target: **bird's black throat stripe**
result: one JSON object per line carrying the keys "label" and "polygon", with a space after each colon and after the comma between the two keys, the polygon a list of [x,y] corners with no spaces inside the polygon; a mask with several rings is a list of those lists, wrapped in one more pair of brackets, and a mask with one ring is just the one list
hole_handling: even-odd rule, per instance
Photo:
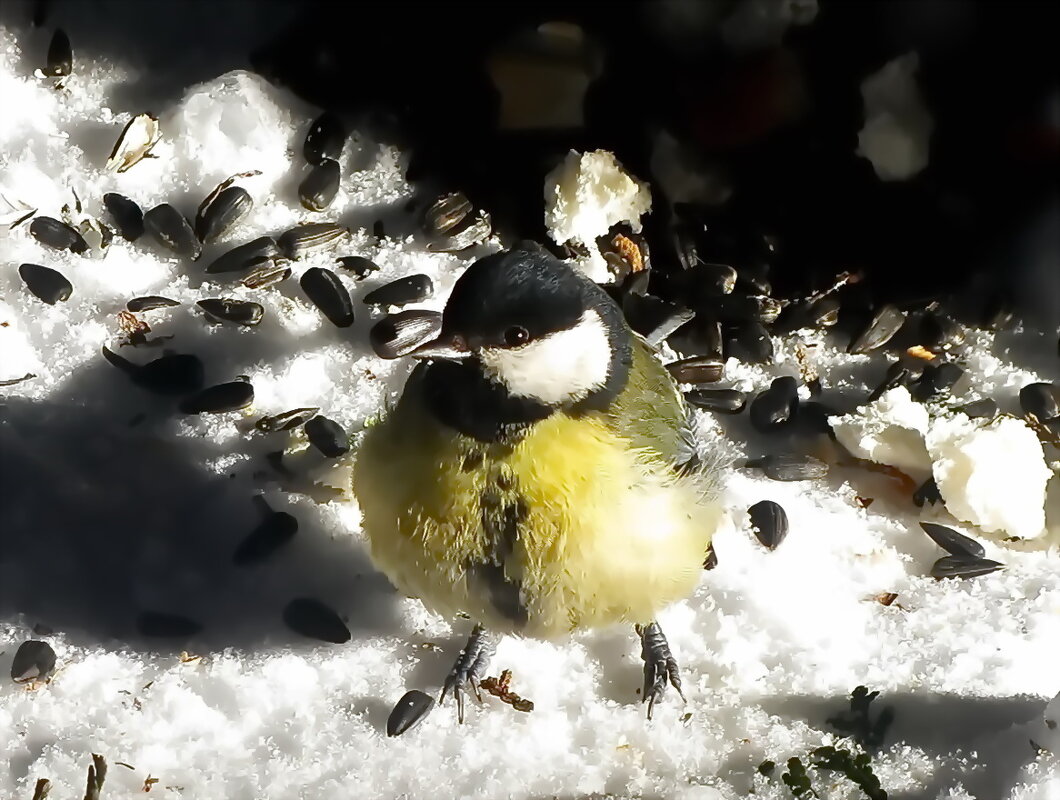
{"label": "bird's black throat stripe", "polygon": [[483,561],[469,565],[468,576],[470,580],[481,582],[489,593],[491,603],[500,614],[518,625],[525,625],[530,617],[522,592],[522,582],[509,578],[506,567],[518,544],[521,526],[527,517],[528,509],[525,499],[519,494],[512,477],[504,471],[499,471],[479,496],[480,520],[486,545]]}

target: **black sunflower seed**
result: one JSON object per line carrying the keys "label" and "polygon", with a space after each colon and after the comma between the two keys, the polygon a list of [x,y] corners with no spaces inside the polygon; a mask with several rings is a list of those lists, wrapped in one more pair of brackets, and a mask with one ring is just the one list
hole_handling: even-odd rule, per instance
{"label": "black sunflower seed", "polygon": [[189,354],[166,354],[142,366],[136,365],[104,347],[102,352],[107,361],[127,373],[135,384],[149,391],[165,395],[180,395],[200,390],[204,381],[204,366],[197,356]]}
{"label": "black sunflower seed", "polygon": [[748,467],[760,468],[766,476],[773,480],[784,481],[794,481],[809,480],[824,477],[829,472],[827,463],[809,456],[786,454],[773,454],[747,462]]}
{"label": "black sunflower seed", "polygon": [[749,321],[736,326],[730,333],[726,341],[726,355],[748,363],[772,363],[774,353],[773,342],[768,332],[760,322],[754,321]]}
{"label": "black sunflower seed", "polygon": [[142,613],[137,617],[136,626],[140,634],[147,637],[170,638],[187,638],[193,636],[202,630],[202,625],[196,621],[183,616],[162,612],[148,611]]}
{"label": "black sunflower seed", "polygon": [[411,690],[401,697],[389,715],[386,726],[388,737],[394,737],[399,736],[416,726],[420,722],[427,717],[434,705],[434,698],[419,690]]}
{"label": "black sunflower seed", "polygon": [[46,304],[53,305],[58,302],[65,301],[72,295],[73,287],[69,280],[60,272],[51,268],[35,264],[26,263],[19,266],[19,274],[30,293]]}
{"label": "black sunflower seed", "polygon": [[953,556],[958,556],[976,558],[985,558],[985,549],[979,542],[956,531],[946,526],[928,522],[919,522],[920,526],[929,537],[939,546]]}
{"label": "black sunflower seed", "polygon": [[324,211],[333,201],[337,193],[340,183],[340,167],[337,161],[325,158],[319,163],[313,166],[298,187],[298,193],[301,204],[308,210],[318,212]]}
{"label": "black sunflower seed", "polygon": [[438,335],[441,329],[441,313],[435,311],[409,310],[389,315],[375,323],[369,333],[370,343],[375,353],[381,358],[392,359],[406,355],[419,345]]}
{"label": "black sunflower seed", "polygon": [[1003,564],[989,559],[952,555],[941,558],[935,562],[931,570],[931,577],[938,579],[957,578],[970,578],[989,574],[1003,568]]}
{"label": "black sunflower seed", "polygon": [[328,458],[336,458],[348,452],[350,448],[347,434],[343,427],[332,420],[323,416],[316,416],[305,423],[304,429],[311,444]]}
{"label": "black sunflower seed", "polygon": [[776,502],[769,500],[763,500],[751,506],[748,510],[753,532],[758,540],[768,549],[773,550],[783,541],[788,532],[788,518],[784,509]]}
{"label": "black sunflower seed", "polygon": [[938,311],[929,311],[920,318],[920,344],[926,348],[936,352],[940,351],[945,352],[959,347],[966,340],[967,332],[963,326],[951,317]]}
{"label": "black sunflower seed", "polygon": [[277,241],[280,251],[288,258],[293,260],[334,247],[350,238],[350,230],[336,223],[321,222],[304,224],[288,230],[281,234]]}
{"label": "black sunflower seed", "polygon": [[488,238],[492,231],[492,217],[487,213],[481,211],[477,214],[465,220],[461,225],[455,227],[445,234],[431,239],[427,244],[427,249],[432,252],[460,252]]}
{"label": "black sunflower seed", "polygon": [[234,381],[208,387],[197,393],[184,399],[179,405],[180,412],[187,414],[222,413],[238,410],[247,407],[254,401],[254,391],[252,385],[244,381]]}
{"label": "black sunflower seed", "polygon": [[981,398],[970,403],[957,407],[956,410],[972,418],[985,418],[989,419],[997,416],[999,409],[997,402],[990,398]]}
{"label": "black sunflower seed", "polygon": [[131,312],[136,313],[159,309],[162,308],[179,306],[180,302],[160,296],[141,296],[129,300],[126,304],[126,309]]}
{"label": "black sunflower seed", "polygon": [[349,629],[334,610],[318,600],[310,598],[296,598],[286,605],[283,612],[283,620],[290,629],[306,637],[337,644],[341,644],[350,640],[351,636]]}
{"label": "black sunflower seed", "polygon": [[89,248],[88,243],[80,233],[72,227],[61,221],[47,216],[37,216],[31,222],[29,228],[30,233],[39,243],[57,250],[68,250],[76,254],[84,254]]}
{"label": "black sunflower seed", "polygon": [[333,112],[326,111],[312,122],[305,138],[303,148],[303,156],[310,165],[317,165],[326,159],[338,160],[345,144],[347,134],[341,121]]}
{"label": "black sunflower seed", "polygon": [[769,388],[756,396],[750,405],[749,412],[752,426],[761,432],[775,431],[793,420],[797,412],[799,399],[797,391],[798,383],[794,377],[782,376],[773,380]]}
{"label": "black sunflower seed", "polygon": [[45,67],[43,71],[46,76],[53,77],[63,77],[71,74],[73,66],[73,56],[71,44],[68,35],[61,29],[56,29],[50,42]]}
{"label": "black sunflower seed", "polygon": [[910,388],[910,393],[914,400],[922,402],[941,396],[948,392],[964,374],[964,369],[951,362],[946,362],[938,365],[932,364],[927,365],[920,377]]}
{"label": "black sunflower seed", "polygon": [[136,241],[144,232],[144,215],[139,205],[130,199],[120,194],[111,192],[103,195],[104,206],[110,215],[119,234],[128,241]]}
{"label": "black sunflower seed", "polygon": [[1026,384],[1019,392],[1019,399],[1021,407],[1025,414],[1033,414],[1039,421],[1044,422],[1060,416],[1060,387],[1050,383],[1039,383]]}
{"label": "black sunflower seed", "polygon": [[343,268],[351,271],[357,280],[361,280],[376,272],[380,269],[379,265],[365,257],[359,256],[349,256],[336,259],[336,262]]}
{"label": "black sunflower seed", "polygon": [[202,246],[191,225],[186,218],[170,204],[163,203],[147,211],[144,216],[144,228],[160,244],[180,257],[195,260],[201,255]]}
{"label": "black sunflower seed", "polygon": [[445,195],[441,197],[428,207],[424,214],[423,225],[424,232],[431,236],[440,236],[449,232],[463,221],[473,210],[472,204],[464,194],[458,192]]}
{"label": "black sunflower seed", "polygon": [[200,242],[211,243],[220,238],[248,214],[254,205],[253,197],[241,186],[229,186],[223,190],[210,202],[199,210],[195,222],[195,233]]}
{"label": "black sunflower seed", "polygon": [[901,386],[909,386],[921,377],[926,365],[921,359],[902,359],[890,365],[881,382],[869,395],[866,402],[872,402],[876,400],[889,390]]}
{"label": "black sunflower seed", "polygon": [[263,236],[249,242],[231,249],[213,261],[206,269],[207,273],[213,274],[240,271],[271,264],[280,257],[280,251],[276,242],[271,236]]}
{"label": "black sunflower seed", "polygon": [[292,274],[292,269],[279,263],[269,263],[251,271],[241,281],[242,285],[250,289],[262,289],[276,285],[289,278]]}
{"label": "black sunflower seed", "polygon": [[695,317],[694,312],[663,300],[652,295],[630,294],[621,299],[622,309],[628,323],[633,330],[645,337],[648,342],[654,346],[658,345],[679,328]]}
{"label": "black sunflower seed", "polygon": [[285,512],[271,512],[237,547],[232,558],[233,563],[243,566],[260,562],[268,558],[294,537],[298,529],[298,523],[295,517]]}
{"label": "black sunflower seed", "polygon": [[750,321],[755,321],[765,324],[770,324],[777,319],[783,307],[781,303],[773,298],[764,295],[726,294],[709,300],[703,308],[710,316],[728,324],[738,324]]}
{"label": "black sunflower seed", "polygon": [[697,408],[715,412],[736,414],[742,411],[746,403],[746,395],[742,392],[731,389],[697,389],[686,393],[685,398],[688,403]]}
{"label": "black sunflower seed", "polygon": [[424,274],[414,274],[388,283],[366,294],[363,299],[364,304],[375,306],[389,306],[400,307],[411,303],[420,302],[428,298],[433,291],[433,283],[429,276]]}
{"label": "black sunflower seed", "polygon": [[47,642],[36,640],[29,640],[22,643],[18,648],[12,661],[10,673],[12,680],[19,684],[33,680],[46,680],[54,670],[57,658],[54,650]]}
{"label": "black sunflower seed", "polygon": [[905,322],[906,313],[889,303],[878,310],[866,328],[853,339],[847,349],[848,354],[861,354],[869,352],[883,346],[895,335]]}
{"label": "black sunflower seed", "polygon": [[934,478],[928,478],[921,486],[917,488],[912,497],[914,504],[918,507],[923,507],[925,504],[934,505],[942,501],[940,492]]}
{"label": "black sunflower seed", "polygon": [[666,368],[678,383],[687,384],[700,384],[717,382],[722,379],[724,365],[724,361],[718,358],[710,356],[695,356],[667,364]]}
{"label": "black sunflower seed", "polygon": [[314,267],[305,271],[300,280],[301,287],[312,303],[337,327],[346,328],[353,324],[354,320],[353,304],[349,292],[335,273],[324,268]]}
{"label": "black sunflower seed", "polygon": [[208,298],[197,301],[197,305],[211,317],[217,320],[231,322],[246,326],[254,326],[260,324],[264,314],[264,309],[262,305],[254,302],[228,298]]}
{"label": "black sunflower seed", "polygon": [[263,417],[255,422],[255,429],[265,433],[269,433],[288,430],[303,424],[319,412],[319,407],[305,407],[290,410],[279,414]]}

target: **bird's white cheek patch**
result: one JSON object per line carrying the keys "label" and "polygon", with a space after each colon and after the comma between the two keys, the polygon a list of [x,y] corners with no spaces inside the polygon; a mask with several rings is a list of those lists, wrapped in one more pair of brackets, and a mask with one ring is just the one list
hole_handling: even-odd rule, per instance
{"label": "bird's white cheek patch", "polygon": [[608,376],[611,351],[604,323],[595,311],[586,311],[573,328],[558,332],[515,349],[492,349],[481,352],[482,362],[492,377],[504,385],[512,395],[533,398],[547,404],[557,404],[582,398],[605,383]]}

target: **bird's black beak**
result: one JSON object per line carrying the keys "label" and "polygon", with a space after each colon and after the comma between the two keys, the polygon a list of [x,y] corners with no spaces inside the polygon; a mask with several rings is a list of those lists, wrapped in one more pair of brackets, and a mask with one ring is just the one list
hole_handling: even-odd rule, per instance
{"label": "bird's black beak", "polygon": [[464,338],[456,334],[443,333],[436,338],[428,341],[411,351],[410,356],[419,359],[429,359],[459,361],[469,358],[473,353]]}

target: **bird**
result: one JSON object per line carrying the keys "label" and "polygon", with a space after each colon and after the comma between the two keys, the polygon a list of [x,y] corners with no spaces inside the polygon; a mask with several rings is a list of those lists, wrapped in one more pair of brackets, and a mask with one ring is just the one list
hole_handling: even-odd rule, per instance
{"label": "bird", "polygon": [[475,622],[470,637],[444,681],[440,700],[451,694],[463,723],[465,692],[477,692],[499,636],[510,635],[557,641],[577,631],[630,624],[640,637],[648,718],[670,684],[683,699],[678,664],[656,619],[657,612],[691,594],[702,573],[714,533],[725,515],[718,501],[717,470],[697,448],[693,420],[678,387],[650,344],[629,327],[619,307],[604,289],[542,247],[531,242],[478,259],[457,279],[443,310],[440,333],[411,352],[417,360],[395,405],[365,431],[352,468],[352,491],[359,504],[370,558],[398,589],[448,618],[465,614]]}

